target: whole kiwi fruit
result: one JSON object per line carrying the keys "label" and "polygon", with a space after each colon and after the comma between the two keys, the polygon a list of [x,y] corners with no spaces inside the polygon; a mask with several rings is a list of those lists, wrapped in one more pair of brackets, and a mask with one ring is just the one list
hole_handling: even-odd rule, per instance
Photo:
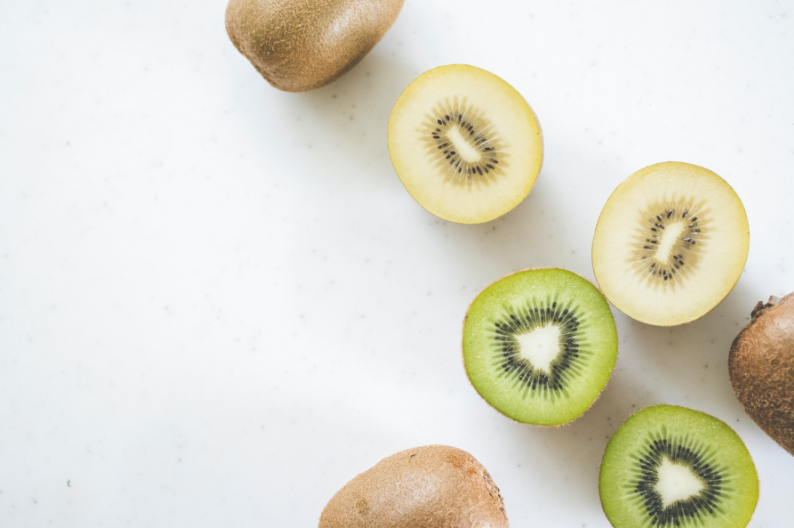
{"label": "whole kiwi fruit", "polygon": [[750,417],[773,439],[794,456],[794,292],[780,299],[772,296],[767,304],[759,302],[753,310],[751,322],[741,331],[732,344],[729,357],[729,370],[734,391]]}
{"label": "whole kiwi fruit", "polygon": [[508,528],[508,522],[499,490],[484,467],[470,453],[453,447],[433,445],[406,450],[389,456],[349,482],[333,496],[321,514],[318,528]]}
{"label": "whole kiwi fruit", "polygon": [[277,88],[289,92],[301,92],[321,87],[335,80],[356,65],[384,35],[394,22],[403,4],[403,0],[229,0],[225,18],[227,33],[235,46],[267,81]]}

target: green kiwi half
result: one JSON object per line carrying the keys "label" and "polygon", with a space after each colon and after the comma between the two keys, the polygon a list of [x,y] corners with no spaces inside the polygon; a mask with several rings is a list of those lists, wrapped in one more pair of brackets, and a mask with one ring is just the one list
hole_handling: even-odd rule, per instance
{"label": "green kiwi half", "polygon": [[617,430],[608,443],[600,468],[599,489],[603,510],[614,528],[689,528],[743,528],[748,524],[756,506],[758,495],[758,479],[754,464],[743,442],[733,430],[723,422],[705,413],[677,406],[659,405],[643,409],[632,416]]}
{"label": "green kiwi half", "polygon": [[476,297],[469,309],[464,322],[462,347],[465,369],[474,388],[493,407],[516,421],[538,425],[559,425],[574,420],[591,406],[608,380],[616,362],[618,342],[614,320],[604,297],[590,282],[569,271],[558,269],[534,269],[514,273],[492,284]]}

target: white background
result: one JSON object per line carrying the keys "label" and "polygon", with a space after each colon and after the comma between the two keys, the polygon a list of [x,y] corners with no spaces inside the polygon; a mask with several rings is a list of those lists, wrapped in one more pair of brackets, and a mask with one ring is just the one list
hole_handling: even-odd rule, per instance
{"label": "white background", "polygon": [[[744,439],[757,465],[762,489],[752,528],[787,528],[794,517],[794,459],[750,421],[732,392],[727,369],[728,348],[757,301],[794,290],[794,1],[451,2],[409,0],[386,38],[354,69],[332,85],[309,93],[288,94],[272,88],[233,47],[224,30],[225,1],[33,0],[0,4],[0,527],[314,527],[325,503],[349,479],[396,451],[436,442],[466,449],[484,464],[502,490],[512,527],[609,527],[598,500],[597,473],[607,439],[633,411],[657,403],[680,404],[707,412],[729,423]],[[641,167],[669,159],[703,165],[727,179],[745,203],[751,228],[751,250],[740,283],[720,306],[696,322],[670,329],[647,326],[614,311],[621,345],[617,368],[597,403],[569,427],[546,429],[513,423],[489,407],[468,384],[460,356],[461,323],[467,306],[480,290],[502,276],[527,267],[563,267],[593,280],[589,249],[600,209],[617,184]],[[482,226],[457,225],[434,218],[412,200],[391,168],[385,137],[390,108],[408,83],[427,69],[449,63],[471,63],[503,77],[528,99],[543,126],[547,157],[530,197],[507,215]]]}

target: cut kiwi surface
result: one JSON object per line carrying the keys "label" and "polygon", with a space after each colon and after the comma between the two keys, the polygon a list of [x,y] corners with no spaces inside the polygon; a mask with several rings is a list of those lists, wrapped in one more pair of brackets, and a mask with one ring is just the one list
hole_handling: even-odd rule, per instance
{"label": "cut kiwi surface", "polygon": [[758,480],[755,467],[748,451],[739,436],[725,423],[705,413],[677,406],[658,405],[643,409],[632,416],[617,430],[608,443],[602,462],[599,479],[599,491],[604,512],[614,528],[688,527],[709,528],[744,528],[749,522],[758,500]]}
{"label": "cut kiwi surface", "polygon": [[589,281],[569,271],[558,269],[534,269],[514,273],[492,284],[478,295],[472,303],[465,318],[462,344],[465,369],[474,388],[492,406],[513,420],[538,425],[559,425],[574,420],[592,405],[609,379],[617,358],[618,340],[613,317],[605,299]]}
{"label": "cut kiwi surface", "polygon": [[393,166],[410,195],[426,210],[442,219],[465,224],[482,223],[498,217],[511,210],[528,195],[540,171],[543,154],[542,134],[534,113],[518,92],[502,79],[482,69],[466,65],[446,65],[426,72],[411,83],[397,100],[391,113],[388,128],[388,147]]}
{"label": "cut kiwi surface", "polygon": [[609,198],[598,220],[592,247],[593,270],[599,286],[609,301],[627,315],[642,322],[662,326],[678,325],[692,321],[707,313],[725,298],[739,279],[749,251],[749,226],[742,202],[731,187],[715,173],[698,166],[677,162],[664,162],[641,169],[619,185]]}

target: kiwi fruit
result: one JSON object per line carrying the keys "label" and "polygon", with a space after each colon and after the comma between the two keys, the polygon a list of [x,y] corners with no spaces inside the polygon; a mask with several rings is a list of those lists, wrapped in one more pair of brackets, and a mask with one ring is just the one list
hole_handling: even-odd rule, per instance
{"label": "kiwi fruit", "polygon": [[641,169],[622,182],[610,196],[599,217],[592,245],[592,260],[594,273],[599,286],[608,300],[625,314],[641,322],[661,326],[678,325],[692,321],[706,314],[725,298],[737,282],[745,264],[749,249],[749,226],[742,202],[732,188],[716,174],[699,166],[678,162],[664,162]]}
{"label": "kiwi fruit", "polygon": [[599,477],[599,492],[603,510],[614,528],[689,528],[742,528],[747,526],[756,507],[758,496],[758,479],[755,467],[748,451],[739,436],[725,423],[707,414],[687,408],[667,405],[656,405],[639,411],[629,418],[609,440],[602,461]]}
{"label": "kiwi fruit", "polygon": [[396,19],[403,4],[403,0],[230,0],[225,17],[227,33],[235,46],[264,78],[276,88],[290,92],[302,92],[318,88],[332,82],[355,66],[381,39]]}
{"label": "kiwi fruit", "polygon": [[475,224],[492,220],[511,210],[525,198],[532,188],[541,169],[543,154],[542,134],[535,114],[518,92],[502,79],[482,69],[467,65],[446,65],[425,72],[408,86],[395,103],[388,124],[388,149],[395,170],[410,195],[426,210],[443,219],[462,224]]}
{"label": "kiwi fruit", "polygon": [[509,528],[501,493],[486,469],[471,455],[465,451],[450,446],[432,445],[402,451],[384,459],[349,482],[332,497],[321,514],[318,528]]}
{"label": "kiwi fruit", "polygon": [[607,382],[616,363],[618,348],[617,332],[612,314],[604,297],[589,281],[569,271],[560,269],[531,269],[512,274],[490,285],[476,297],[469,308],[464,321],[462,347],[465,370],[474,388],[486,402],[508,417],[519,422],[537,425],[560,425],[571,421],[583,414],[594,402]]}
{"label": "kiwi fruit", "polygon": [[780,299],[772,296],[767,304],[759,302],[751,313],[751,322],[741,331],[732,344],[729,356],[729,369],[731,381],[736,395],[748,414],[765,432],[788,452],[794,456],[794,292]]}

